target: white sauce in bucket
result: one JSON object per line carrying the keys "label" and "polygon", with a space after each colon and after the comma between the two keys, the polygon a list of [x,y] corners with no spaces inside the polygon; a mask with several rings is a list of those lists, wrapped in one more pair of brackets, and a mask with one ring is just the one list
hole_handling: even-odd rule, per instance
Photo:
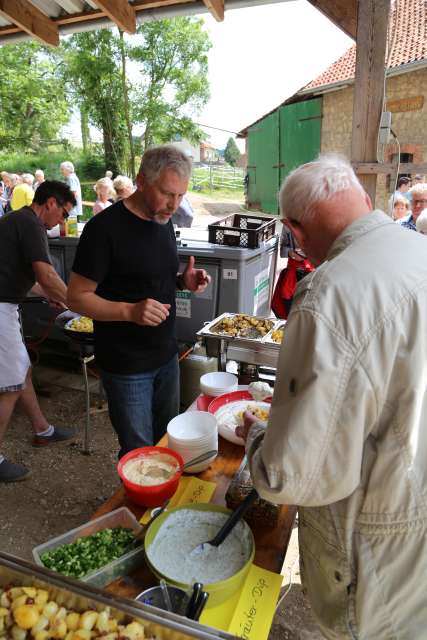
{"label": "white sauce in bucket", "polygon": [[155,568],[166,577],[177,582],[190,584],[196,582],[207,584],[224,580],[236,574],[248,561],[251,551],[251,540],[248,527],[244,522],[239,522],[219,547],[205,546],[202,551],[194,552],[198,545],[213,538],[227,519],[227,514],[186,509],[182,509],[170,514],[162,524],[147,552],[148,559]]}

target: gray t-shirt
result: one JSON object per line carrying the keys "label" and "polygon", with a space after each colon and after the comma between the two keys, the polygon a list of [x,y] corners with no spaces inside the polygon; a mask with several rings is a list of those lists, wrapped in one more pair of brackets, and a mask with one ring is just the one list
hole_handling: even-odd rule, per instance
{"label": "gray t-shirt", "polygon": [[0,302],[17,303],[21,302],[26,296],[35,283],[35,275],[31,264],[36,261],[45,262],[51,264],[46,229],[30,207],[24,207],[21,209],[4,215],[0,220]]}
{"label": "gray t-shirt", "polygon": [[82,207],[81,188],[79,179],[75,173],[72,173],[66,177],[66,181],[70,189],[75,195],[77,201],[77,205],[70,211],[70,217],[74,217],[82,215]]}

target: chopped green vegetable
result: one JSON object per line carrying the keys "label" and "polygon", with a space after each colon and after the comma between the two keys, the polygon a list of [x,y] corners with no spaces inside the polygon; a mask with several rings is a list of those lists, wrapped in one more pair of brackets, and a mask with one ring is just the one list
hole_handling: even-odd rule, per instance
{"label": "chopped green vegetable", "polygon": [[92,535],[79,538],[74,543],[62,545],[51,551],[45,553],[40,557],[44,566],[63,575],[79,578],[84,577],[89,573],[104,566],[125,553],[128,547],[135,537],[135,532],[128,528],[117,527],[102,530]]}

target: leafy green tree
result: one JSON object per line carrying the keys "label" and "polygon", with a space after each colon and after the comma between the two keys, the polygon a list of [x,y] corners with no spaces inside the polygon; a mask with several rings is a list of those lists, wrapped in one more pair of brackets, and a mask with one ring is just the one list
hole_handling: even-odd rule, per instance
{"label": "leafy green tree", "polygon": [[15,150],[32,149],[36,151],[46,146],[46,142],[56,140],[62,126],[68,122],[71,114],[64,93],[64,82],[59,71],[53,50],[34,42],[13,45],[0,46],[0,65],[1,71],[0,94],[0,143],[2,150]]}
{"label": "leafy green tree", "polygon": [[227,163],[234,167],[239,159],[241,154],[235,142],[234,138],[230,137],[227,142],[227,144],[224,153],[224,158]]}
{"label": "leafy green tree", "polygon": [[134,87],[134,119],[144,125],[144,148],[156,143],[168,142],[179,136],[195,142],[200,141],[205,135],[192,121],[191,114],[199,111],[209,98],[209,86],[207,77],[208,65],[208,51],[212,47],[207,34],[203,29],[203,21],[197,18],[181,17],[173,19],[141,23],[137,30],[143,42],[136,44],[132,41],[129,51],[129,58],[138,65],[142,81]]}
{"label": "leafy green tree", "polygon": [[[123,86],[120,74],[121,56],[120,39],[112,30],[102,29],[97,31],[76,34],[62,44],[63,64],[62,70],[69,87],[69,92],[75,104],[79,108],[85,123],[89,122],[102,131],[105,166],[117,173],[130,170],[127,160],[129,156],[126,122],[124,114]],[[87,133],[85,133],[85,144],[87,145]]]}

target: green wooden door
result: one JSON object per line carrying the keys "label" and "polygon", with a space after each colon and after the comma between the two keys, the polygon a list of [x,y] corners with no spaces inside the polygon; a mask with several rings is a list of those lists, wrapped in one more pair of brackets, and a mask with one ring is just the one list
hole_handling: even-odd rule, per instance
{"label": "green wooden door", "polygon": [[277,213],[277,193],[279,185],[279,146],[278,142],[279,120],[279,112],[276,111],[251,127],[248,133],[248,173],[249,177],[248,192],[248,203],[250,207],[258,208],[266,212]]}
{"label": "green wooden door", "polygon": [[317,157],[320,151],[321,137],[321,98],[309,100],[284,106],[279,109],[280,147],[280,183],[296,167]]}

